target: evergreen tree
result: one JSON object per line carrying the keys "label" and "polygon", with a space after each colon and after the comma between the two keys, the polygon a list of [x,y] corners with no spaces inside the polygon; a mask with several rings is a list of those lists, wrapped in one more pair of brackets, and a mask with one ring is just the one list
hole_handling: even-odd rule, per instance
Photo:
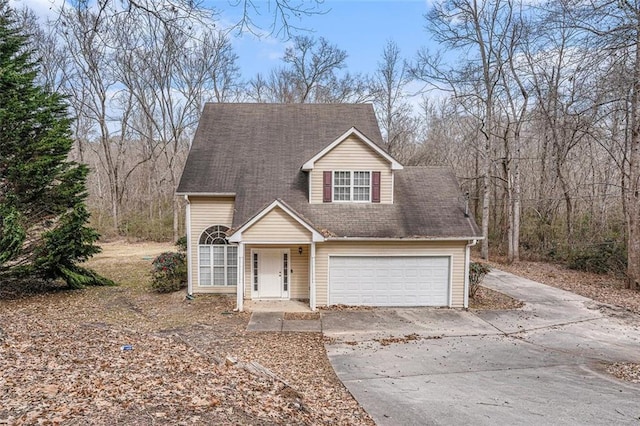
{"label": "evergreen tree", "polygon": [[77,288],[87,285],[106,285],[112,282],[77,264],[100,252],[95,244],[99,234],[87,226],[89,215],[85,205],[87,167],[68,160],[68,154],[72,146],[70,123],[64,98],[58,94],[49,92],[35,83],[38,67],[29,48],[28,38],[17,24],[15,13],[5,0],[0,0],[0,285],[7,278],[63,280],[71,287]]}

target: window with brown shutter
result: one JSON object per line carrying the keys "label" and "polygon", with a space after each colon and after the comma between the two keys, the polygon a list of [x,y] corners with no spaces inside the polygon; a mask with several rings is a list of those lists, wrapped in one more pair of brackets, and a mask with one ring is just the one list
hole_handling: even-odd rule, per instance
{"label": "window with brown shutter", "polygon": [[381,172],[377,171],[373,171],[375,172],[372,172],[372,202],[375,203],[380,203],[380,196],[381,176]]}

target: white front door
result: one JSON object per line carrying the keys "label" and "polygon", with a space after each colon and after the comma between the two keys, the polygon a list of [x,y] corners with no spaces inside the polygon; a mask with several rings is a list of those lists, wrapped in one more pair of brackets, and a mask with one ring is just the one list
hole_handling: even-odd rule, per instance
{"label": "white front door", "polygon": [[258,274],[257,284],[257,298],[288,298],[289,286],[289,254],[288,250],[276,249],[261,249],[256,251],[258,264],[257,271],[253,271]]}

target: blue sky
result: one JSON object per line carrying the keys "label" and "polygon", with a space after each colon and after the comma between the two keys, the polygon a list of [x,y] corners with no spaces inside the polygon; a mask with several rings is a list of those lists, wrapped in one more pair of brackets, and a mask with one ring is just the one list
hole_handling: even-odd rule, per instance
{"label": "blue sky", "polygon": [[[320,7],[327,13],[303,17],[292,21],[294,25],[309,30],[296,32],[293,34],[305,34],[317,37],[323,37],[348,53],[347,68],[350,73],[374,73],[387,40],[394,40],[398,45],[404,58],[412,59],[420,47],[428,44],[424,16],[433,0],[324,0]],[[243,78],[247,80],[254,77],[258,72],[267,73],[273,68],[281,64],[280,58],[289,42],[280,38],[266,34],[260,38],[248,33],[239,36],[236,31],[231,38],[238,57]],[[242,11],[240,7],[231,5],[238,3],[238,0],[204,0],[206,5],[213,7],[219,11],[218,19],[219,27],[223,29],[239,21]],[[10,0],[14,7],[29,6],[41,17],[55,16],[55,10],[64,0]],[[254,4],[260,9],[261,16],[254,16],[257,22],[267,28],[273,16],[267,9],[268,0],[254,0]]]}
{"label": "blue sky", "polygon": [[[323,37],[348,53],[347,66],[351,73],[373,73],[376,68],[387,40],[394,40],[399,46],[404,57],[411,59],[420,47],[427,44],[424,15],[428,9],[428,0],[402,0],[398,1],[378,0],[326,0],[322,6],[328,12],[320,15],[304,16],[298,21],[294,21],[295,25],[310,30],[296,34],[306,34],[316,37]],[[283,55],[287,42],[277,38],[268,36],[260,39],[250,34],[245,34],[238,38],[234,37],[233,44],[240,59],[241,70],[245,79],[251,78],[258,72],[266,73],[274,67],[280,64],[279,58]],[[222,12],[220,17],[223,24],[237,21],[242,10],[230,6],[229,0],[214,0],[209,3]],[[266,10],[267,1],[257,1]]]}

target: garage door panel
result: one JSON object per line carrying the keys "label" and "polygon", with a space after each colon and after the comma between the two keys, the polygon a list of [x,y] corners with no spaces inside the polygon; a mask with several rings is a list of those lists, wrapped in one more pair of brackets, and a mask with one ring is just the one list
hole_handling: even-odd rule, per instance
{"label": "garage door panel", "polygon": [[329,277],[329,304],[338,304],[381,306],[449,306],[450,257],[404,256],[374,256],[370,257],[360,256],[336,256],[330,258]]}

